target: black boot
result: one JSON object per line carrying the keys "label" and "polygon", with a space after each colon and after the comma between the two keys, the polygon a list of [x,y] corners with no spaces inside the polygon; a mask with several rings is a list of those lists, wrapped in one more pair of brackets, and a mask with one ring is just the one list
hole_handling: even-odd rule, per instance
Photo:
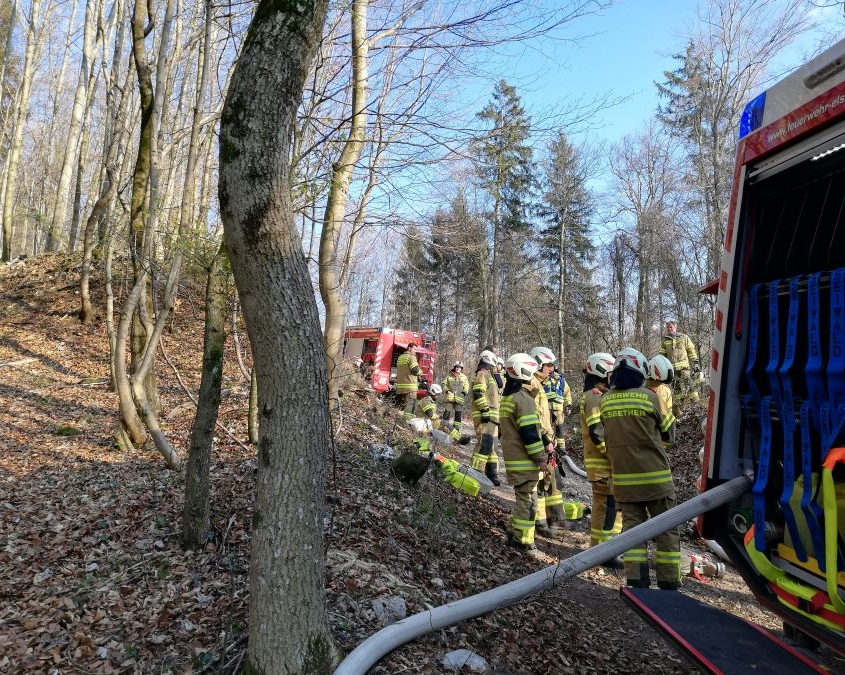
{"label": "black boot", "polygon": [[495,467],[492,463],[488,462],[485,466],[485,475],[491,482],[495,486],[500,486],[501,482],[498,477],[497,472]]}
{"label": "black boot", "polygon": [[680,581],[666,581],[658,580],[657,585],[660,590],[666,590],[675,591],[679,590],[680,586]]}
{"label": "black boot", "polygon": [[620,570],[624,569],[624,562],[621,556],[617,556],[602,563],[602,566],[609,569]]}

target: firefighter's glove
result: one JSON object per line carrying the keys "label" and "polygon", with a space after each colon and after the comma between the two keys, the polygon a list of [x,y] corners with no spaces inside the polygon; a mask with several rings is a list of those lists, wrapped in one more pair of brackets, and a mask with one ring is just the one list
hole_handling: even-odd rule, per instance
{"label": "firefighter's glove", "polygon": [[481,422],[486,424],[490,422],[490,415],[489,411],[483,411],[485,412],[481,412],[481,414],[480,418]]}
{"label": "firefighter's glove", "polygon": [[571,414],[572,410],[572,405],[566,405],[565,409],[564,410],[564,414],[565,416],[569,416]]}
{"label": "firefighter's glove", "polygon": [[548,466],[545,455],[539,463],[538,461],[538,470],[541,472],[546,473],[548,470]]}
{"label": "firefighter's glove", "polygon": [[555,451],[555,444],[552,442],[546,444],[545,448],[548,455],[553,455]]}
{"label": "firefighter's glove", "polygon": [[693,374],[697,374],[701,372],[701,367],[699,362],[695,361],[692,365],[692,372]]}

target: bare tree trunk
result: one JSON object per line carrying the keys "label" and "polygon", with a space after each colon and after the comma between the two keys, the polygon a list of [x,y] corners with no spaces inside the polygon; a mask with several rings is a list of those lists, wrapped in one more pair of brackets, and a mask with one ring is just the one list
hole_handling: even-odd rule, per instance
{"label": "bare tree trunk", "polygon": [[[4,48],[4,57],[0,66],[0,104],[6,112],[2,115],[3,127],[0,131],[0,138],[5,138],[10,119],[14,114],[13,96],[7,101],[5,89],[5,82],[8,65],[13,60],[14,32],[15,25],[17,18],[17,3],[13,0],[10,10],[8,33]],[[6,181],[6,165],[4,165],[0,177],[0,215],[4,212]],[[0,228],[0,239],[3,243],[0,250],[5,251],[5,228]]]}
{"label": "bare tree trunk", "polygon": [[96,39],[96,29],[102,9],[102,0],[88,0],[86,4],[82,53],[77,85],[74,97],[62,166],[46,247],[46,251],[55,251],[59,249],[64,238],[64,230],[71,183],[77,163],[81,132],[87,107],[91,73],[96,66],[99,50],[99,43]]}
{"label": "bare tree trunk", "polygon": [[[117,165],[126,131],[129,126],[128,124],[117,124],[115,133],[109,136],[109,145],[104,162],[105,181],[103,191],[94,206],[86,222],[83,238],[83,259],[80,280],[80,298],[81,302],[80,319],[83,324],[90,322],[93,317],[89,286],[93,255],[96,243],[94,235],[100,222],[105,221],[105,215],[114,198],[118,185]],[[127,90],[123,95],[118,109],[115,114],[119,120],[124,120],[128,117],[129,102],[133,99]],[[134,65],[130,59],[126,81],[128,85]]]}
{"label": "bare tree trunk", "polygon": [[558,362],[562,369],[565,362],[565,329],[564,322],[565,310],[567,306],[567,291],[566,286],[567,282],[565,261],[566,255],[566,239],[567,229],[566,222],[561,222],[559,227],[558,248],[558,286],[556,316],[557,350],[557,356]]}
{"label": "bare tree trunk", "polygon": [[[116,0],[113,9],[115,31],[109,80],[106,90],[106,116],[103,134],[102,167],[100,171],[100,195],[104,194],[109,188],[108,180],[118,180],[119,176],[108,177],[106,169],[107,154],[111,145],[111,139],[120,122],[117,111],[124,97],[130,97],[130,92],[126,85],[130,81],[132,70],[128,71],[126,82],[122,87],[119,79],[123,70],[124,44],[126,33],[126,23],[125,18],[126,9],[125,0]],[[107,220],[104,216],[99,219],[96,241],[98,245],[105,237]],[[128,62],[134,67],[131,57]],[[109,201],[107,208],[112,205]]]}
{"label": "bare tree trunk", "polygon": [[133,53],[141,98],[140,136],[132,183],[129,247],[134,269],[134,285],[124,305],[116,333],[115,372],[121,422],[133,444],[140,445],[146,438],[146,432],[139,416],[126,364],[124,344],[132,329],[131,350],[135,372],[143,353],[146,332],[135,316],[139,304],[144,301],[148,274],[145,260],[147,248],[147,193],[149,181],[154,124],[153,107],[154,99],[151,71],[144,39],[153,29],[153,17],[148,16],[145,0],[135,0],[132,21]]}
{"label": "bare tree trunk", "polygon": [[[73,252],[76,248],[78,243],[82,209],[84,179],[87,168],[87,158],[89,149],[90,127],[86,124],[84,124],[81,137],[77,163],[75,185],[68,247],[68,251]],[[86,122],[88,116],[86,113]]]}
{"label": "bare tree trunk", "polygon": [[[196,414],[192,428],[188,454],[185,493],[182,517],[182,545],[186,548],[199,548],[205,544],[210,527],[209,474],[214,433],[220,404],[223,367],[223,352],[225,336],[225,273],[222,268],[225,255],[225,245],[221,245],[220,250],[213,258],[207,277],[205,310],[206,308],[202,374]],[[207,8],[211,3],[207,0]]]}
{"label": "bare tree trunk", "polygon": [[30,94],[35,67],[38,25],[41,15],[42,0],[32,0],[30,5],[23,71],[21,77],[21,82],[15,114],[15,123],[7,163],[6,183],[2,217],[3,241],[2,261],[9,261],[12,257],[13,213],[16,197],[18,170],[23,142],[23,133],[29,105]]}
{"label": "bare tree trunk", "polygon": [[337,660],[325,609],[325,571],[322,516],[325,488],[325,455],[330,442],[327,393],[327,375],[316,303],[296,227],[291,200],[289,154],[292,131],[305,79],[325,20],[327,0],[295,5],[264,0],[258,6],[233,75],[220,123],[220,204],[227,245],[253,349],[261,414],[258,470],[251,542],[248,673],[330,673]]}
{"label": "bare tree trunk", "polygon": [[258,385],[255,367],[253,366],[250,379],[250,386],[248,410],[248,435],[250,443],[254,446],[258,445],[260,435],[259,434],[258,397]]}
{"label": "bare tree trunk", "polygon": [[330,191],[328,197],[320,242],[319,261],[319,287],[325,310],[325,322],[324,339],[329,377],[329,402],[333,409],[338,405],[340,382],[339,376],[343,341],[343,332],[346,326],[348,309],[343,296],[338,267],[338,245],[346,211],[349,187],[355,166],[361,156],[367,120],[366,108],[368,85],[368,45],[366,37],[369,0],[352,0],[352,109],[349,133],[339,160],[334,165]]}

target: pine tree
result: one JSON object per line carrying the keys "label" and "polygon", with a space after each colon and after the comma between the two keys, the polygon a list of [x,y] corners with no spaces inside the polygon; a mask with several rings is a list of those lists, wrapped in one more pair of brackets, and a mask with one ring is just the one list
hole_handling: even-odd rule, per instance
{"label": "pine tree", "polygon": [[594,260],[594,251],[590,237],[590,223],[594,208],[593,199],[586,184],[590,167],[583,150],[572,145],[563,130],[549,145],[549,158],[544,167],[542,199],[538,211],[544,222],[538,230],[544,281],[556,302],[551,317],[559,360],[562,364],[569,350],[567,344],[580,345],[577,356],[581,358],[584,344],[588,344],[583,333],[585,322],[571,320],[575,315],[587,309],[596,293],[591,277],[591,265]]}
{"label": "pine tree", "polygon": [[490,125],[489,131],[475,144],[475,167],[481,188],[489,195],[491,206],[487,215],[490,225],[490,258],[489,302],[486,309],[491,320],[481,322],[490,328],[479,335],[479,343],[492,342],[503,344],[507,342],[500,320],[502,286],[516,279],[519,256],[524,253],[522,236],[530,230],[529,212],[535,185],[532,148],[529,144],[530,132],[530,120],[514,87],[502,80],[495,87],[492,100],[476,117],[484,123]]}

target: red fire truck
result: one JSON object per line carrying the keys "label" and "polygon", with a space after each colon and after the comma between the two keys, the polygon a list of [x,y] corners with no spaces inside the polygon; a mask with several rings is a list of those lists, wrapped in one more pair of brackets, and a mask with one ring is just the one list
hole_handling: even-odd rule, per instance
{"label": "red fire truck", "polygon": [[392,390],[396,375],[396,363],[399,356],[406,351],[409,345],[417,345],[416,355],[425,380],[429,384],[434,383],[434,363],[436,355],[435,339],[420,332],[392,328],[383,326],[352,326],[347,329],[344,335],[344,357],[350,360],[361,358],[362,362],[361,369],[366,381],[375,391],[382,393]]}

